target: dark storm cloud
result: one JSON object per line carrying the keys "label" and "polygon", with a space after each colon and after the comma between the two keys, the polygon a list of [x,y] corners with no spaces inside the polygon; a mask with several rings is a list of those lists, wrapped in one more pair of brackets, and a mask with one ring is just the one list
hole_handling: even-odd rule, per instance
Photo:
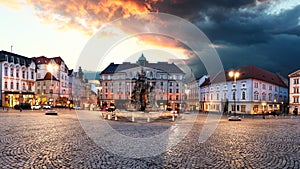
{"label": "dark storm cloud", "polygon": [[299,24],[300,20],[300,5],[290,9],[283,10],[277,13],[270,13],[268,10],[272,1],[261,1],[257,3],[253,0],[215,0],[217,1],[207,0],[196,1],[188,0],[177,1],[166,1],[162,3],[157,3],[159,11],[173,14],[187,19],[199,27],[208,37],[213,43],[222,47],[217,49],[226,70],[227,69],[244,65],[255,65],[271,71],[279,73],[286,76],[293,71],[300,68],[300,56],[300,28]]}

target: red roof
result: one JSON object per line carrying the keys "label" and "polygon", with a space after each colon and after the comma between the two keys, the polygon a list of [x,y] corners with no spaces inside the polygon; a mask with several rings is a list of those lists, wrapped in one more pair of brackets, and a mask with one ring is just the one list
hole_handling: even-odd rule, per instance
{"label": "red roof", "polygon": [[[240,75],[237,80],[250,79],[255,79],[263,81],[280,86],[284,87],[288,87],[286,83],[284,82],[282,77],[279,75],[268,71],[258,67],[254,66],[245,66],[235,69],[227,70],[225,71],[226,81],[231,81],[235,80],[231,77],[229,77],[229,72],[232,71],[237,71],[241,74]],[[223,72],[212,78],[214,83],[218,82],[219,80],[221,83],[220,79],[224,79],[222,80],[225,81],[224,76]],[[210,80],[206,80],[201,86],[205,86],[211,83],[211,81]]]}
{"label": "red roof", "polygon": [[[62,58],[60,56],[56,57],[48,58],[44,56],[40,56],[38,57],[34,57],[32,58],[36,64],[36,65],[43,64],[48,64],[50,61],[51,60],[53,59],[55,62],[56,63],[59,65],[61,65],[62,62],[64,62]],[[67,68],[67,65],[66,66]]]}

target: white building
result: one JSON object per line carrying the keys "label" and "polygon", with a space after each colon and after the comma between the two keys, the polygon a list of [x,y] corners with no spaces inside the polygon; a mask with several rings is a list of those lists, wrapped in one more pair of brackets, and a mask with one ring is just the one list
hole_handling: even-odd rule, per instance
{"label": "white building", "polygon": [[288,90],[287,85],[282,78],[278,75],[257,67],[253,66],[245,66],[234,70],[235,72],[239,72],[239,77],[236,78],[236,84],[233,78],[228,75],[231,70],[225,71],[226,82],[219,82],[211,83],[211,79],[208,79],[201,85],[200,90],[200,109],[204,111],[229,112],[243,113],[250,114],[258,114],[264,112],[268,112],[281,109],[282,105],[287,103],[288,94]]}
{"label": "white building", "polygon": [[291,113],[298,114],[299,109],[300,105],[299,99],[300,97],[300,93],[299,89],[300,85],[299,83],[300,75],[300,70],[297,70],[289,75],[290,86],[289,87],[289,112]]}
{"label": "white building", "polygon": [[1,88],[1,106],[12,107],[20,103],[28,103],[33,104],[34,100],[35,83],[36,73],[36,66],[32,59],[24,56],[5,51],[0,51],[0,58],[1,84],[0,82]]}
{"label": "white building", "polygon": [[36,90],[36,97],[38,104],[46,104],[46,103],[55,105],[56,106],[66,106],[70,96],[69,72],[67,65],[64,62],[61,57],[58,57],[48,58],[44,56],[39,56],[41,57],[34,57],[33,59],[37,66]]}

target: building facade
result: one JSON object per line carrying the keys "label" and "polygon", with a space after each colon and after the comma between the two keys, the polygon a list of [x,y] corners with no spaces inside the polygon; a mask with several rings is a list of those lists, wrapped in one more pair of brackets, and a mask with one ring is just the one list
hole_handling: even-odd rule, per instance
{"label": "building facade", "polygon": [[36,89],[35,91],[36,95],[37,104],[48,104],[56,106],[65,106],[67,105],[70,98],[70,93],[69,72],[70,72],[67,66],[64,62],[61,57],[57,57],[49,58],[42,56],[38,57],[34,57],[33,59],[37,66]]}
{"label": "building facade", "polygon": [[101,72],[100,77],[99,95],[100,107],[108,103],[114,102],[118,109],[126,109],[129,107],[132,96],[132,92],[136,83],[135,83],[139,75],[143,70],[148,81],[154,86],[155,96],[154,96],[157,106],[161,109],[166,109],[168,106],[177,109],[180,107],[184,98],[184,83],[183,85],[184,72],[180,69],[174,64],[166,63],[168,62],[149,63],[143,54],[136,63],[123,62],[122,64],[116,64],[112,63],[106,68]]}
{"label": "building facade", "polygon": [[30,58],[9,52],[5,51],[0,51],[0,60],[1,68],[0,66],[1,76],[1,101],[1,106],[12,107],[20,103],[27,103],[34,104],[35,101],[34,96],[35,87],[36,73],[36,65],[31,58]]}
{"label": "building facade", "polygon": [[235,70],[239,75],[236,80],[228,75],[230,70],[221,73],[226,77],[226,82],[218,82],[210,83],[214,80],[209,78],[200,86],[200,108],[202,111],[227,112],[232,112],[250,114],[259,114],[276,110],[283,110],[283,105],[286,105],[288,101],[288,88],[283,78],[278,75],[257,67],[253,66],[244,66],[246,67],[241,67]]}
{"label": "building facade", "polygon": [[299,112],[300,104],[299,100],[300,96],[300,92],[299,90],[300,86],[299,82],[300,76],[300,70],[297,70],[289,75],[289,108],[289,112],[294,114],[298,114]]}

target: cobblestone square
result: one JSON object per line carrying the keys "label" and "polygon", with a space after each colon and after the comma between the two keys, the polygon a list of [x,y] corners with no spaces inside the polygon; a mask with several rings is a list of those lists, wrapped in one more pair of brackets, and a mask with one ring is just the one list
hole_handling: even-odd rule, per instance
{"label": "cobblestone square", "polygon": [[[198,143],[198,135],[202,128],[207,115],[203,114],[199,115],[192,129],[182,141],[178,145],[159,155],[152,157],[132,159],[120,156],[107,151],[94,143],[86,134],[79,122],[75,111],[63,110],[59,110],[59,116],[47,116],[41,111],[26,111],[20,112],[14,111],[4,112],[0,112],[0,168],[300,168],[300,119],[297,117],[284,116],[276,118],[272,116],[265,119],[248,117],[236,122],[229,122],[225,116],[221,119],[217,128],[214,133],[205,143]],[[133,137],[147,137],[148,135],[160,133],[169,128],[173,124],[167,121],[155,122],[147,124],[125,122],[111,121],[110,125],[121,133]]]}

